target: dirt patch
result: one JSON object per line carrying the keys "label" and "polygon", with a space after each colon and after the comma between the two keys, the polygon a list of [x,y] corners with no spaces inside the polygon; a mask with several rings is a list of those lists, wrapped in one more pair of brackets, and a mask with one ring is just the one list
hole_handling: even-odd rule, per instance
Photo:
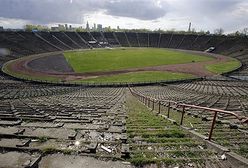
{"label": "dirt patch", "polygon": [[[67,81],[79,80],[83,79],[87,79],[99,77],[115,75],[133,72],[152,71],[166,71],[173,72],[186,73],[194,75],[200,77],[213,76],[215,74],[205,69],[205,66],[208,65],[222,62],[226,62],[229,58],[225,56],[220,55],[211,53],[205,53],[198,51],[180,50],[176,50],[178,51],[207,56],[214,58],[214,60],[202,62],[196,62],[181,64],[167,65],[157,66],[138,68],[131,68],[122,70],[108,71],[106,72],[102,71],[98,72],[94,72],[78,73],[72,72],[72,69],[68,67],[70,65],[65,65],[64,70],[62,65],[65,64],[66,59],[62,60],[61,55],[53,55],[50,59],[47,54],[43,57],[41,56],[37,59],[36,57],[29,59],[18,60],[11,64],[12,71],[19,72],[32,76],[40,76],[55,77],[62,80]],[[60,59],[61,65],[56,65],[56,58]],[[39,63],[39,61],[46,60],[43,63]],[[44,63],[50,61],[54,63]],[[34,68],[35,65],[39,65],[38,66]],[[57,68],[52,67],[56,66]]]}

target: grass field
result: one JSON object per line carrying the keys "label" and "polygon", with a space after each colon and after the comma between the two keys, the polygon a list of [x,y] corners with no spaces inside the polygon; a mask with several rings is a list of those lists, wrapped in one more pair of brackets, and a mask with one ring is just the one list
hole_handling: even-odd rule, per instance
{"label": "grass field", "polygon": [[83,80],[77,81],[80,82],[101,83],[110,83],[114,82],[118,83],[123,82],[146,82],[144,81],[151,82],[167,80],[176,80],[183,79],[194,78],[194,76],[189,74],[178,73],[166,72],[149,71],[145,71],[143,72],[136,72],[123,74],[110,76],[106,77],[101,77]]}
{"label": "grass field", "polygon": [[[144,67],[174,64],[190,63],[193,62],[209,61],[215,59],[211,57],[196,55],[183,52],[157,48],[118,48],[114,49],[99,49],[79,51],[72,51],[64,53],[65,57],[69,64],[73,67],[74,71],[82,73],[87,72],[104,72],[116,70],[123,70],[131,68],[140,68]],[[73,79],[67,80],[66,76],[62,76],[37,74],[31,75],[21,71],[17,71],[10,68],[10,64],[16,62],[16,60],[8,62],[3,68],[3,71],[15,77],[19,78],[23,78],[31,80],[46,81],[52,82],[85,83],[125,83],[148,82],[175,80],[194,78],[195,76],[189,74],[183,73],[178,73],[158,71],[146,71],[132,72],[113,75],[97,77],[92,76],[92,78],[86,79]],[[223,73],[234,69],[240,66],[240,62],[234,59],[229,59],[230,61],[223,63],[219,63],[211,65],[207,65],[206,68],[209,71],[216,73]],[[19,60],[25,60],[31,59],[28,57],[24,57]]]}
{"label": "grass field", "polygon": [[205,61],[212,60],[213,58],[205,56],[196,55],[175,51],[168,50],[164,49],[148,48],[134,48],[124,49],[118,48],[120,49],[97,49],[84,51],[77,52],[79,51],[66,52],[64,53],[65,57],[68,62],[72,67],[75,72],[87,72],[108,71],[119,70],[121,69],[136,68],[152,66],[166,65],[173,64],[180,64],[184,63]]}
{"label": "grass field", "polygon": [[220,63],[209,65],[206,66],[206,69],[211,72],[218,74],[220,74],[231,71],[239,67],[240,67],[241,64],[240,63],[238,60],[231,58],[230,59],[230,60],[226,62]]}

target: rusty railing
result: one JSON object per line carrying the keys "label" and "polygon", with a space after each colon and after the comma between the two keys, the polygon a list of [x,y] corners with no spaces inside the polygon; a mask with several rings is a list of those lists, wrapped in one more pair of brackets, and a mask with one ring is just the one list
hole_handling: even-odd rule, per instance
{"label": "rusty railing", "polygon": [[168,103],[167,108],[168,106],[168,110],[167,117],[170,118],[170,109],[171,109],[173,105],[177,107],[182,107],[180,123],[180,125],[183,125],[183,121],[185,113],[185,109],[188,108],[193,108],[202,110],[206,110],[206,112],[210,113],[214,113],[211,126],[209,133],[208,140],[211,141],[212,136],[218,113],[220,114],[224,114],[228,115],[233,116],[241,122],[244,123],[248,123],[248,118],[243,116],[240,116],[238,115],[234,112],[218,109],[205,107],[181,103],[175,101],[165,100],[157,100],[157,99],[146,96],[140,93],[138,93],[129,88],[129,89],[133,96],[137,97],[139,100],[140,101],[149,107],[153,110],[155,109],[155,103],[157,103],[158,107],[158,114],[162,113],[161,112],[161,108],[162,102],[164,102]]}

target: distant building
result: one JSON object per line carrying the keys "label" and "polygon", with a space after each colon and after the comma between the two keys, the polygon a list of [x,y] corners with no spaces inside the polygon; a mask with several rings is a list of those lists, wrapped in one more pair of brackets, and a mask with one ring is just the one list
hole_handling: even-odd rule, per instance
{"label": "distant building", "polygon": [[96,30],[96,24],[94,23],[93,31],[94,30]]}
{"label": "distant building", "polygon": [[117,30],[120,30],[120,28],[121,27],[117,26]]}
{"label": "distant building", "polygon": [[102,31],[103,29],[103,28],[102,24],[97,24],[97,29],[98,31]]}
{"label": "distant building", "polygon": [[90,29],[88,21],[87,20],[86,29],[88,32]]}
{"label": "distant building", "polygon": [[59,30],[63,30],[66,29],[64,25],[59,24],[58,26]]}
{"label": "distant building", "polygon": [[65,24],[65,29],[68,30],[68,26],[69,25]]}
{"label": "distant building", "polygon": [[61,31],[65,30],[65,26],[60,24],[59,23],[58,27],[51,27],[51,30],[54,31]]}
{"label": "distant building", "polygon": [[51,30],[54,31],[59,31],[59,27],[51,27]]}
{"label": "distant building", "polygon": [[0,31],[3,31],[4,30],[3,26],[0,26]]}

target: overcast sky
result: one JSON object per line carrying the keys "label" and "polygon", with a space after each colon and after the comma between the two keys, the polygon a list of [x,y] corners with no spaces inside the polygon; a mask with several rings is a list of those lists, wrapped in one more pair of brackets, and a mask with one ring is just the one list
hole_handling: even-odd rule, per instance
{"label": "overcast sky", "polygon": [[217,28],[223,28],[227,32],[233,32],[248,27],[248,0],[0,0],[0,26],[4,26],[6,28],[21,28],[26,24],[42,24],[52,26],[61,23],[65,23],[72,24],[76,26],[82,25],[84,28],[87,20],[92,27],[94,22],[95,23],[103,24],[104,27],[108,26],[115,27],[119,26],[122,28],[135,28],[162,29],[167,30],[175,28],[177,30],[187,30],[189,22],[192,22],[192,26],[197,30],[208,30],[212,31]]}

